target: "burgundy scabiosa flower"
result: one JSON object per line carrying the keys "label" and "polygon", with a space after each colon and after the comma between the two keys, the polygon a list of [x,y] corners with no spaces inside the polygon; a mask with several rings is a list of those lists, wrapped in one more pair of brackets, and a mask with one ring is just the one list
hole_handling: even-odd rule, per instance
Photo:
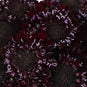
{"label": "burgundy scabiosa flower", "polygon": [[29,8],[33,7],[34,6],[34,2],[24,1],[26,0],[22,1],[24,0],[20,1],[22,0],[1,0],[0,3],[0,27],[1,25],[0,30],[0,47],[8,41],[8,36],[12,36],[13,35],[17,32],[19,32],[19,30],[21,30],[20,28],[22,21],[23,23],[22,19],[24,18],[25,14],[27,11],[28,10],[29,12]]}
{"label": "burgundy scabiosa flower", "polygon": [[33,9],[34,5],[34,2],[33,1],[31,2],[27,0],[1,0],[0,3],[0,13],[5,13],[6,15],[7,16],[8,16],[10,20],[13,20],[17,18],[22,19],[24,18],[25,14],[27,11],[28,9],[28,11]]}
{"label": "burgundy scabiosa flower", "polygon": [[[5,63],[7,66],[7,72],[9,80],[10,82],[10,80],[15,83],[13,84],[18,84],[19,87],[22,86],[34,87],[35,85],[42,85],[40,84],[44,85],[43,84],[42,80],[45,78],[46,80],[46,77],[42,76],[42,72],[43,74],[46,67],[40,64],[40,66],[38,62],[42,57],[45,58],[44,55],[45,57],[46,52],[53,43],[48,39],[46,34],[45,32],[41,32],[37,33],[33,30],[21,30],[16,36],[15,38],[10,37],[11,40],[9,41],[7,45],[5,45],[2,49],[2,54],[4,58]],[[48,45],[45,47],[43,46],[47,45],[44,43],[48,43],[48,41],[50,45]],[[45,85],[45,82],[44,83]],[[37,87],[39,86],[36,86]]]}
{"label": "burgundy scabiosa flower", "polygon": [[[86,57],[87,57],[84,49],[81,48],[81,43],[79,43],[79,41],[75,43],[73,44],[75,45],[73,45],[68,48],[64,48],[63,50],[59,50],[55,45],[54,48],[52,47],[50,52],[54,53],[49,57],[53,60],[55,60],[55,64],[54,65],[56,66],[52,66],[52,61],[51,63],[51,67],[49,68],[52,68],[48,70],[51,71],[51,75],[49,79],[49,81],[53,82],[53,87],[86,87],[87,85],[87,73],[86,62],[87,64]],[[57,55],[58,54],[60,55]]]}
{"label": "burgundy scabiosa flower", "polygon": [[[75,13],[72,12],[68,7],[64,5],[58,6],[54,3],[39,2],[41,3],[37,3],[34,13],[32,12],[30,12],[27,14],[27,18],[31,19],[28,22],[30,23],[34,30],[35,28],[38,31],[43,31],[47,33],[49,38],[53,41],[54,41],[54,43],[58,45],[60,48],[66,45],[69,46],[71,43],[76,37],[77,32],[80,31],[80,27],[81,25],[79,21],[76,17]],[[40,9],[39,5],[42,4]]]}
{"label": "burgundy scabiosa flower", "polygon": [[80,86],[86,87],[86,83],[85,82],[87,81],[86,76],[87,73],[84,71],[82,71],[82,65],[80,64],[83,64],[78,61],[76,60],[78,59],[74,58],[68,54],[68,55],[65,54],[60,57],[59,58],[59,63],[56,64],[60,64],[52,70],[52,78],[51,78],[55,85],[55,87],[59,86],[60,87],[82,87]]}

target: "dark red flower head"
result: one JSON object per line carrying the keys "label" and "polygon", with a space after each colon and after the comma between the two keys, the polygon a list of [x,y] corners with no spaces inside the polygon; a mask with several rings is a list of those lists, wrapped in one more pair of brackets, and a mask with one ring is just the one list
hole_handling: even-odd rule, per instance
{"label": "dark red flower head", "polygon": [[[54,41],[54,43],[58,45],[60,48],[66,45],[67,46],[68,46],[73,42],[71,41],[75,40],[76,36],[77,35],[80,30],[81,32],[81,27],[83,23],[79,22],[79,19],[77,18],[77,14],[75,14],[72,10],[71,12],[70,8],[64,5],[61,5],[57,6],[53,4],[49,6],[50,5],[46,5],[49,7],[45,7],[46,2],[45,4],[45,2],[42,2],[38,3],[37,4],[37,5],[35,9],[37,10],[34,11],[38,11],[34,13],[30,12],[29,11],[29,15],[28,13],[27,16],[28,24],[29,22],[32,28],[33,29],[34,29],[38,32],[42,31],[46,32],[49,38]],[[39,7],[38,7],[40,3],[41,3],[41,6],[46,10],[41,9],[39,12],[38,8],[41,8]],[[28,19],[29,17],[29,21]],[[47,8],[49,9],[46,9]]]}

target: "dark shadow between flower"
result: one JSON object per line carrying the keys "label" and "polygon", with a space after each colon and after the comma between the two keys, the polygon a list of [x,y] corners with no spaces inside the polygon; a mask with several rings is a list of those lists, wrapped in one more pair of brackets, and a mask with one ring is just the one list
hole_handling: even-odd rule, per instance
{"label": "dark shadow between flower", "polygon": [[10,23],[6,21],[0,21],[0,47],[6,44],[8,41],[9,36],[14,36],[15,30],[13,24]]}

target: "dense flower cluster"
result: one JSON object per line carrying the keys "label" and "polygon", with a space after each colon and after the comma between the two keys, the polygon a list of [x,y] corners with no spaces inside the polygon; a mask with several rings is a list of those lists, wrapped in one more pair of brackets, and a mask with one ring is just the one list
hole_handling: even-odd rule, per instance
{"label": "dense flower cluster", "polygon": [[[3,21],[6,24],[6,23],[10,23],[9,28],[11,24],[15,26],[15,27],[10,28],[15,30],[15,35],[13,36],[9,34],[9,35],[4,38],[8,37],[9,41],[8,41],[1,46],[0,51],[0,58],[2,56],[7,69],[5,73],[6,73],[6,77],[7,76],[5,81],[2,79],[0,82],[0,87],[87,87],[87,67],[86,69],[87,63],[87,54],[85,48],[82,46],[83,44],[81,31],[86,28],[85,27],[87,18],[87,6],[84,2],[82,8],[77,11],[76,12],[71,10],[70,7],[63,4],[61,6],[60,1],[56,2],[51,2],[47,1],[43,2],[30,2],[27,0],[1,0],[0,3],[0,23],[1,25]],[[27,60],[29,68],[26,70],[21,71],[23,70],[15,62],[19,60],[17,59],[16,61],[16,56],[20,56],[18,58],[24,58],[25,61],[27,56],[28,57],[32,57],[31,58]],[[33,57],[35,56],[28,56],[23,52],[27,50],[28,55],[31,51],[33,55],[37,56],[36,57],[33,61]],[[1,38],[6,35],[1,36],[0,37],[3,41],[5,39]],[[20,61],[21,65],[24,64],[23,61]],[[9,25],[6,25],[5,29]],[[4,27],[2,27],[3,31]],[[8,32],[10,32],[9,29]],[[34,62],[34,63],[31,62],[35,61]],[[87,2],[86,0],[84,1]]]}

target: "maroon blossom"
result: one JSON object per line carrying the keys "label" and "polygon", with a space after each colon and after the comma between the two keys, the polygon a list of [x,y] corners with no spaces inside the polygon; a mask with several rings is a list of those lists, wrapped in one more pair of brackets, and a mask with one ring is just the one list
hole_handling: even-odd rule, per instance
{"label": "maroon blossom", "polygon": [[[45,66],[47,65],[43,64],[45,65],[42,64],[42,65],[38,63],[40,60],[40,58],[42,62],[42,57],[43,57],[45,61],[46,59],[45,57],[46,53],[46,52],[53,43],[48,39],[46,34],[45,32],[41,32],[36,35],[35,31],[31,30],[32,31],[22,30],[16,35],[16,37],[15,38],[11,37],[9,37],[10,40],[7,45],[5,45],[2,49],[2,54],[4,58],[5,63],[7,66],[7,72],[9,80],[10,82],[10,80],[15,84],[14,82],[15,80],[18,85],[19,83],[19,87],[22,85],[22,86],[31,85],[27,87],[34,87],[35,84],[39,85],[41,82],[39,81],[42,81],[42,84],[46,84],[47,82],[46,78],[49,79],[45,76],[46,77],[42,76],[42,73],[46,72],[44,71],[46,67]],[[31,68],[27,71],[21,72],[17,65],[14,64],[14,57],[17,53],[18,51],[23,50],[25,49],[28,49],[30,52],[30,50],[34,51],[35,55],[36,53],[37,58],[36,61],[38,61],[34,63],[37,63]],[[28,80],[29,80],[29,83],[25,82]],[[45,43],[47,43],[47,46],[45,46]]]}
{"label": "maroon blossom", "polygon": [[[48,27],[50,21],[55,22],[55,21],[61,26],[63,26],[64,36],[64,38],[59,41],[55,42],[54,40],[54,43],[58,45],[60,48],[64,46],[68,46],[73,42],[71,41],[75,40],[76,36],[77,35],[80,30],[81,32],[81,27],[83,23],[80,23],[78,18],[76,17],[77,13],[76,15],[72,10],[71,12],[70,8],[64,5],[57,6],[53,4],[49,6],[48,4],[48,7],[44,7],[44,5],[47,3],[41,2],[42,5],[41,6],[47,10],[45,12],[43,9],[39,11],[38,9],[37,13],[34,13],[33,16],[31,11],[30,13],[29,11],[29,16],[27,13],[27,18],[30,18],[31,16],[32,14],[32,18],[28,21],[28,22],[32,28],[32,29],[36,29],[36,31],[43,31],[47,33]],[[40,5],[37,5],[41,3],[37,3],[36,10],[39,8],[38,6]],[[46,9],[47,8],[49,9]]]}
{"label": "maroon blossom", "polygon": [[[65,83],[68,87],[74,87],[72,86],[78,87],[82,87],[80,86],[86,87],[87,85],[87,69],[86,65],[87,61],[86,59],[87,57],[87,53],[83,47],[82,48],[82,43],[81,43],[78,41],[74,43],[68,48],[68,47],[61,49],[63,50],[58,50],[56,46],[54,46],[50,52],[51,53],[52,53],[49,57],[50,59],[55,60],[55,63],[53,64],[54,66],[51,65],[51,78],[50,76],[52,83],[53,81],[53,85],[56,87],[57,86],[61,87],[59,86],[64,86]],[[72,69],[72,70],[76,70],[73,75],[75,76],[73,77],[76,77],[74,81],[77,81],[74,83],[72,83],[73,81],[71,77],[69,78],[67,76],[67,74],[65,78],[62,76],[63,77],[59,77],[62,75],[65,75],[63,74],[67,72],[63,71],[64,68],[67,70],[67,69],[70,70],[69,67],[73,68]],[[69,79],[71,80],[67,82],[68,78]],[[61,81],[65,81],[64,83]],[[56,55],[59,54],[59,56]],[[69,72],[70,72],[70,71],[66,71]],[[58,77],[59,74],[60,76]],[[61,79],[64,78],[63,80]],[[73,73],[72,71],[71,73]],[[66,79],[67,77],[67,81]],[[52,62],[51,63],[52,65]],[[49,70],[50,72],[50,69]],[[72,74],[71,75],[72,77]]]}
{"label": "maroon blossom", "polygon": [[25,16],[26,12],[31,10],[32,9],[33,10],[35,2],[32,2],[25,0],[20,1],[22,0],[6,0],[2,1],[2,0],[0,2],[0,10],[1,8],[0,12],[1,14],[5,11],[6,11],[5,15],[7,15],[5,16],[9,18],[9,21],[11,21],[18,18],[18,19],[23,20],[25,19]]}

